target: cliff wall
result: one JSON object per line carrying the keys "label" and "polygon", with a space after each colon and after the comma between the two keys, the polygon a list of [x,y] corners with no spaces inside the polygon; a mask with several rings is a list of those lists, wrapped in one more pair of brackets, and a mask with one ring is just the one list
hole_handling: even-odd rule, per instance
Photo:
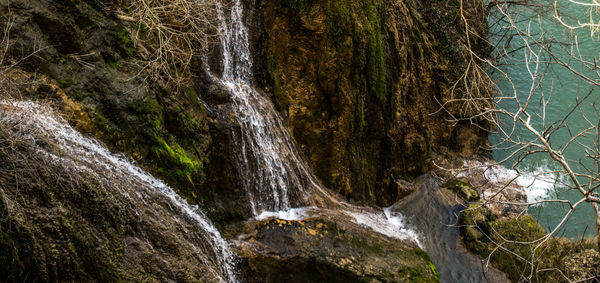
{"label": "cliff wall", "polygon": [[[265,89],[274,94],[274,99],[287,120],[289,128],[319,177],[330,188],[352,199],[389,206],[404,195],[403,188],[396,180],[417,177],[431,168],[430,154],[456,154],[467,156],[480,153],[488,135],[475,126],[468,124],[454,125],[446,121],[451,115],[441,110],[441,105],[452,97],[460,97],[460,85],[452,91],[454,85],[466,71],[469,64],[464,20],[461,16],[460,2],[464,2],[463,9],[469,27],[471,48],[484,56],[486,48],[483,39],[487,34],[486,15],[482,1],[386,1],[286,0],[282,1],[260,1],[255,9],[262,13],[255,17],[263,22],[264,35],[257,35],[257,54],[265,64],[258,67],[268,70],[265,80]],[[449,109],[453,115],[460,116],[459,109]]]}

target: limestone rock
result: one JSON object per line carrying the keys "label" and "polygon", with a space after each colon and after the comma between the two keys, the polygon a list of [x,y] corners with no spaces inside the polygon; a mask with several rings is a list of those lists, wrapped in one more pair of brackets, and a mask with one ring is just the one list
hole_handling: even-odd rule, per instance
{"label": "limestone rock", "polygon": [[248,222],[236,241],[237,251],[242,260],[242,277],[249,282],[438,282],[439,278],[434,266],[427,255],[413,243],[402,241],[378,234],[367,228],[355,224],[332,215],[325,218],[311,218],[300,221],[290,221],[273,218],[269,220]]}

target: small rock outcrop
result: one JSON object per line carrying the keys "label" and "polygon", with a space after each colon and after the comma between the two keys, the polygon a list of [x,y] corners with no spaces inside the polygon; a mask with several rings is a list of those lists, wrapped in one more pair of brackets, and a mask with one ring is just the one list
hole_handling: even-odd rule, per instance
{"label": "small rock outcrop", "polygon": [[391,238],[376,233],[369,229],[334,216],[294,221],[282,220],[274,218],[262,221],[253,221],[246,223],[236,243],[238,253],[242,259],[242,277],[249,282],[439,282],[438,273],[426,253],[413,243]]}

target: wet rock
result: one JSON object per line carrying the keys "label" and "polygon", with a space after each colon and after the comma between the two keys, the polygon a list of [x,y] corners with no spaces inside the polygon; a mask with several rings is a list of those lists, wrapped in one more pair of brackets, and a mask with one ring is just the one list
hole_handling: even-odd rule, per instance
{"label": "wet rock", "polygon": [[238,254],[242,259],[242,278],[250,282],[439,282],[437,272],[426,254],[415,243],[401,241],[378,234],[371,230],[352,223],[342,218],[331,215],[325,218],[310,218],[305,220],[291,221],[272,218],[264,221],[251,221],[246,223],[235,243]]}
{"label": "wet rock", "polygon": [[[523,204],[527,202],[526,188],[518,183],[516,171],[509,169],[497,164],[491,159],[484,156],[474,159],[453,158],[442,160],[437,158],[436,161],[443,169],[436,170],[436,174],[446,182],[449,187],[453,187],[456,192],[464,199],[468,201],[473,201],[477,200],[491,210],[495,215],[510,217],[522,214],[527,207],[519,204]],[[466,197],[467,194],[476,195],[480,198],[469,200]]]}
{"label": "wet rock", "polygon": [[455,179],[448,182],[445,186],[449,189],[457,193],[459,197],[460,197],[466,201],[470,202],[479,200],[480,198],[479,194],[475,188],[464,178],[460,179]]}
{"label": "wet rock", "polygon": [[[384,206],[393,204],[399,197],[397,189],[384,180],[411,179],[431,169],[431,152],[437,152],[467,156],[476,155],[487,141],[487,133],[469,123],[452,125],[446,121],[447,113],[440,111],[440,104],[451,96],[449,90],[462,74],[465,63],[463,38],[456,18],[451,16],[459,7],[447,1],[324,1],[287,1],[259,1],[261,14],[255,18],[262,22],[263,33],[253,36],[265,45],[262,52],[256,53],[256,62],[265,66],[268,71],[267,89],[272,90],[276,104],[286,118],[291,132],[300,145],[319,178],[330,188],[351,199],[373,203]],[[487,31],[484,9],[480,0],[464,1],[471,27],[484,38]],[[457,116],[470,115],[459,109],[446,109]],[[483,42],[478,42],[476,49],[482,50]]]}
{"label": "wet rock", "polygon": [[18,96],[35,100],[52,101],[78,130],[102,141],[114,151],[125,153],[152,174],[164,180],[190,201],[201,205],[213,219],[220,222],[243,219],[250,214],[250,207],[231,203],[247,203],[244,193],[239,191],[237,176],[231,156],[232,147],[229,121],[215,117],[213,109],[230,102],[228,95],[218,81],[207,75],[199,58],[194,58],[189,67],[197,78],[176,86],[149,78],[142,68],[129,31],[138,29],[133,22],[118,20],[114,11],[122,1],[105,1],[12,0],[0,2],[0,27],[3,31],[10,16],[15,18],[10,30],[11,44],[5,62],[23,61],[17,67],[22,75],[13,81],[20,89],[14,92]]}
{"label": "wet rock", "polygon": [[413,184],[403,180],[396,180],[392,185],[395,189],[397,193],[397,197],[396,201],[404,198],[415,191],[416,189]]}
{"label": "wet rock", "polygon": [[166,195],[170,189],[158,186],[158,181],[145,174],[121,156],[107,154],[102,146],[81,136],[45,108],[30,102],[11,103],[2,100],[0,110],[0,201],[0,281],[13,282],[116,282],[125,281],[184,282],[215,281],[219,275],[221,267],[215,260],[213,238],[193,216],[190,208]]}

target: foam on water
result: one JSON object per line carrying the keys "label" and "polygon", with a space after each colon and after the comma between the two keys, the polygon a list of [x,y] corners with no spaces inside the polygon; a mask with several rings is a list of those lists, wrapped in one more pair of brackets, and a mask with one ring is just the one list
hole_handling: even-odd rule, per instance
{"label": "foam on water", "polygon": [[485,172],[485,176],[489,181],[501,184],[505,184],[509,182],[514,182],[525,189],[528,203],[532,203],[551,198],[556,188],[557,182],[560,181],[558,176],[554,173],[549,173],[552,171],[546,166],[541,166],[525,173],[519,173],[515,170],[506,168],[499,165],[495,165],[488,168]]}
{"label": "foam on water", "polygon": [[[482,162],[474,160],[468,161],[464,160],[463,166],[471,169],[461,172],[455,176],[459,178],[464,177],[476,171],[481,171],[489,182],[501,186],[512,184],[523,188],[527,197],[527,202],[532,203],[551,198],[556,191],[557,186],[560,186],[564,181],[565,177],[551,170],[549,164],[544,164],[532,169],[521,170],[522,172],[518,172],[513,169],[509,169],[501,165],[495,164],[491,162]],[[487,191],[482,195],[487,198],[492,196],[496,193],[492,191]]]}
{"label": "foam on water", "polygon": [[295,208],[284,211],[278,211],[274,212],[270,211],[264,211],[254,218],[257,220],[265,220],[271,218],[275,218],[283,220],[291,221],[295,221],[304,220],[313,215],[321,210],[320,208],[312,207],[303,207],[299,208]]}
{"label": "foam on water", "polygon": [[363,211],[347,211],[346,213],[351,216],[356,224],[362,225],[370,228],[374,231],[381,234],[394,238],[407,241],[411,241],[417,244],[422,249],[424,249],[419,239],[418,233],[414,230],[408,227],[402,214],[398,212],[392,212],[391,207],[383,208],[383,212],[378,213]]}
{"label": "foam on water", "polygon": [[352,222],[361,226],[367,227],[377,233],[405,241],[411,241],[417,244],[421,248],[423,248],[419,239],[419,234],[406,223],[405,219],[401,213],[392,211],[391,207],[385,208],[380,212],[374,210],[369,208],[362,208],[344,203],[344,210],[340,211],[332,209],[313,207],[305,207],[295,208],[284,211],[269,212],[265,211],[254,218],[257,220],[265,220],[271,218],[275,218],[290,221],[296,221],[303,220],[320,215],[321,216],[346,216]]}

